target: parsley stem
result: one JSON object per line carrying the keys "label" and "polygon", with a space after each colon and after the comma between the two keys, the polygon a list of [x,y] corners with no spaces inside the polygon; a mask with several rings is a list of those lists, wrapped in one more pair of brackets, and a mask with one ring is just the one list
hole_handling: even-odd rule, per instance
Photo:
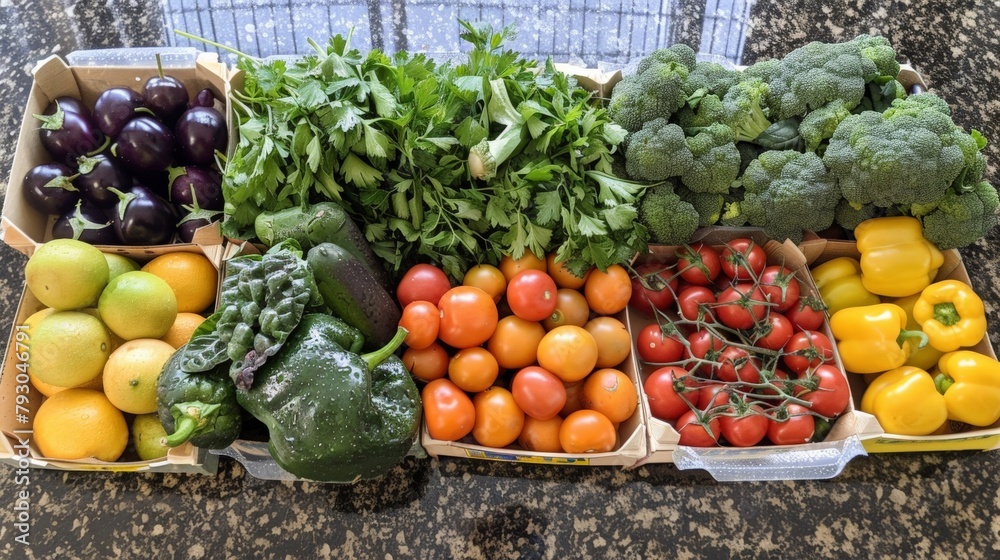
{"label": "parsley stem", "polygon": [[257,60],[255,58],[229,46],[207,39],[176,29],[175,28],[174,33],[188,39],[202,42],[244,58]]}

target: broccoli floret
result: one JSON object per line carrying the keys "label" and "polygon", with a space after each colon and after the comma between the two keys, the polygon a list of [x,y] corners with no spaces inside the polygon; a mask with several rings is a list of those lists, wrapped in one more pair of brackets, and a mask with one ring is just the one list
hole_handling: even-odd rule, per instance
{"label": "broccoli floret", "polygon": [[692,48],[680,42],[669,47],[657,49],[653,51],[639,62],[636,72],[638,74],[643,73],[652,66],[659,63],[666,64],[674,64],[682,66],[689,72],[694,70],[697,66],[696,53]]}
{"label": "broccoli floret", "polygon": [[896,57],[896,53],[890,42],[885,37],[862,34],[852,39],[849,43],[853,44],[858,48],[861,55],[870,60],[875,64],[877,71],[880,76],[891,77],[896,77],[900,71],[900,65]]}
{"label": "broccoli floret", "polygon": [[732,129],[725,124],[717,123],[703,129],[694,136],[687,138],[687,145],[694,160],[681,175],[681,182],[693,192],[725,194],[736,179],[740,168],[740,154],[735,144]]}
{"label": "broccoli floret", "polygon": [[759,77],[746,77],[745,79],[732,86],[722,99],[723,108],[725,112],[725,121],[733,129],[737,141],[753,141],[772,124],[768,117],[765,101],[769,90],[767,82]]}
{"label": "broccoli floret", "polygon": [[747,219],[741,208],[742,204],[742,201],[733,201],[731,202],[726,202],[719,223],[724,226],[731,227],[744,227],[747,223]]}
{"label": "broccoli floret", "polygon": [[750,225],[762,227],[770,237],[777,240],[790,239],[797,243],[801,241],[803,230],[822,231],[833,224],[835,211],[841,196],[835,180],[827,171],[821,158],[814,153],[785,150],[763,152],[760,157],[749,165],[743,177],[743,183],[746,193],[740,208]]}
{"label": "broccoli floret", "polygon": [[675,121],[690,134],[701,128],[707,127],[715,123],[722,123],[725,119],[725,112],[722,102],[719,97],[713,94],[706,94],[696,99],[689,99],[688,104],[678,110],[674,117]]}
{"label": "broccoli floret", "polygon": [[675,192],[685,201],[690,203],[699,214],[699,226],[710,226],[718,222],[721,217],[723,207],[725,200],[721,194],[711,193],[696,193],[683,186],[675,187]]}
{"label": "broccoli floret", "polygon": [[832,102],[806,114],[799,125],[798,132],[804,142],[805,151],[818,152],[825,141],[832,137],[837,127],[845,118],[851,114],[851,107],[843,101],[832,101]]}
{"label": "broccoli floret", "polygon": [[646,191],[639,203],[638,212],[638,221],[647,228],[651,242],[672,245],[679,245],[690,241],[699,224],[699,216],[693,205],[684,201],[679,197],[670,183],[660,183]]}
{"label": "broccoli floret", "polygon": [[693,70],[688,74],[687,87],[691,93],[702,91],[709,95],[714,95],[720,98],[724,96],[730,88],[741,80],[740,72],[734,71],[714,62],[697,62]]}
{"label": "broccoli floret", "polygon": [[856,207],[845,199],[841,199],[835,210],[835,222],[846,230],[853,230],[863,221],[877,217],[882,214],[882,209],[872,204],[864,204]]}
{"label": "broccoli floret", "polygon": [[941,249],[947,249],[963,247],[974,243],[997,225],[997,211],[1000,206],[997,190],[988,182],[983,181],[978,183],[966,192],[959,193],[949,190],[934,210],[922,218],[923,232],[926,239]]}
{"label": "broccoli floret", "polygon": [[658,118],[646,123],[640,130],[630,135],[625,155],[626,161],[626,171],[629,177],[640,180],[659,181],[684,174],[694,164],[694,158],[688,146],[683,129],[663,118]]}
{"label": "broccoli floret", "polygon": [[[926,110],[914,115],[903,112],[891,113],[892,108],[883,113],[869,112],[848,116],[837,128],[823,156],[824,162],[839,182],[844,198],[857,205],[872,203],[881,207],[930,203],[940,199],[966,166],[966,151],[962,147],[975,140],[953,124],[949,116],[934,110]],[[931,94],[923,94],[894,102],[894,106]]]}
{"label": "broccoli floret", "polygon": [[611,119],[630,132],[634,132],[642,128],[643,124],[657,118],[668,118],[685,104],[688,96],[685,86],[688,73],[687,67],[674,62],[667,63],[651,63],[638,73],[624,78],[615,85],[606,110]]}
{"label": "broccoli floret", "polygon": [[935,112],[950,117],[952,112],[946,101],[935,94],[931,93],[924,93],[895,101],[884,112],[887,119],[906,115],[917,118],[921,117],[926,112]]}

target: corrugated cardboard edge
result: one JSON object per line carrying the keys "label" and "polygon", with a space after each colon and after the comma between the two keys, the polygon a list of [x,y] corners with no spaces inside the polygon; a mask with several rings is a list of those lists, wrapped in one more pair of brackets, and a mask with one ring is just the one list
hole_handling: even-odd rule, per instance
{"label": "corrugated cardboard edge", "polygon": [[[21,411],[17,405],[25,407],[28,418],[33,418],[44,398],[30,383],[18,368],[17,346],[16,337],[17,327],[32,314],[44,307],[25,286],[10,331],[7,350],[0,374],[0,462],[19,468],[39,468],[71,471],[158,472],[184,472],[204,474],[215,474],[218,466],[218,457],[203,449],[188,444],[169,450],[167,458],[150,461],[120,462],[106,462],[94,460],[65,460],[44,458],[32,442],[27,448],[19,443],[19,438],[26,438],[30,443],[32,434],[22,431],[31,429],[30,423],[19,423],[16,416]],[[204,254],[218,270],[221,264],[222,246],[208,246],[204,247],[173,245],[147,248],[114,247],[112,252],[144,262],[163,254],[178,252],[191,252]],[[26,395],[27,403],[18,403],[18,395]],[[27,393],[19,393],[18,386],[27,385]]]}

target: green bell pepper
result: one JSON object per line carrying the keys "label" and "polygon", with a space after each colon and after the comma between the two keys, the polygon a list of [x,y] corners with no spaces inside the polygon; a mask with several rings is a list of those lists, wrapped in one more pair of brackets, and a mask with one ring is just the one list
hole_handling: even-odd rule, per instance
{"label": "green bell pepper", "polygon": [[219,449],[227,447],[239,436],[242,425],[242,410],[237,401],[235,386],[228,376],[228,363],[221,364],[206,372],[193,373],[185,372],[181,366],[182,353],[179,348],[165,364],[157,383],[157,410],[160,421],[167,433],[166,443],[173,448],[189,441],[195,446],[211,449]]}

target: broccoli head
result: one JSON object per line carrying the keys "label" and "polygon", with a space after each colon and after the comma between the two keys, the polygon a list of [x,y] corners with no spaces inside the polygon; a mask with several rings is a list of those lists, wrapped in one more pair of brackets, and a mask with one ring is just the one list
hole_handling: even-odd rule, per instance
{"label": "broccoli head", "polygon": [[681,175],[681,182],[692,192],[725,194],[736,179],[740,168],[741,158],[735,143],[733,131],[729,126],[720,123],[716,123],[703,129],[695,135],[687,138],[686,143],[694,160]]}
{"label": "broccoli head", "polygon": [[836,223],[846,230],[853,230],[862,222],[882,215],[882,209],[872,204],[866,204],[855,206],[845,199],[841,199],[836,208],[834,218]]}
{"label": "broccoli head", "polygon": [[[970,141],[974,144],[975,140],[952,123],[950,116],[932,110],[913,115],[904,112],[890,113],[891,109],[883,113],[868,111],[846,117],[835,131],[823,156],[823,161],[840,183],[843,196],[856,206],[871,203],[881,207],[931,203],[940,199],[966,166],[966,150]],[[927,95],[923,94],[894,102],[894,105]]]}
{"label": "broccoli head", "polygon": [[721,194],[711,193],[697,193],[690,190],[683,186],[675,187],[675,192],[685,201],[690,203],[699,214],[699,226],[711,226],[718,222],[721,217],[723,207],[725,200]]}
{"label": "broccoli head", "polygon": [[648,122],[638,131],[630,134],[625,154],[627,176],[634,179],[652,181],[661,181],[668,178],[683,175],[695,162],[682,128],[661,117]]}
{"label": "broccoli head", "polygon": [[722,99],[725,122],[733,129],[737,141],[751,142],[771,126],[766,107],[766,100],[769,89],[766,81],[759,77],[747,77],[731,87]]}
{"label": "broccoli head", "polygon": [[637,74],[642,74],[652,66],[656,64],[674,64],[682,66],[689,72],[695,69],[697,65],[697,56],[694,50],[686,44],[678,43],[666,48],[657,49],[653,51],[639,62],[636,71]]}
{"label": "broccoli head", "polygon": [[964,192],[948,191],[933,211],[921,218],[924,236],[929,241],[942,249],[960,248],[975,243],[997,225],[997,211],[1000,206],[997,190],[988,182],[981,181]]}
{"label": "broccoli head", "polygon": [[673,186],[669,181],[655,185],[647,190],[640,200],[638,210],[638,221],[647,228],[651,242],[672,245],[681,245],[690,241],[699,224],[699,216],[693,205],[682,200],[675,191]]}
{"label": "broccoli head", "polygon": [[851,108],[847,102],[836,100],[805,115],[800,122],[798,129],[799,134],[804,142],[804,150],[812,152],[818,152],[825,141],[832,137],[836,129],[843,120],[851,114]]}
{"label": "broccoli head", "polygon": [[707,94],[723,97],[731,87],[740,81],[741,77],[739,72],[727,68],[718,63],[713,62],[699,61],[688,75],[687,88],[692,96],[699,91],[703,91]]}
{"label": "broccoli head", "polygon": [[690,134],[692,130],[710,126],[711,124],[725,122],[725,112],[722,102],[719,97],[714,94],[706,94],[692,99],[674,115],[674,120]]}
{"label": "broccoli head", "polygon": [[611,119],[630,132],[634,132],[642,128],[643,124],[658,118],[668,118],[685,104],[689,95],[685,86],[689,68],[676,62],[656,62],[644,65],[640,64],[640,71],[633,75],[624,78],[614,86],[611,97],[608,103],[607,112]]}
{"label": "broccoli head", "polygon": [[766,151],[749,165],[743,177],[745,196],[740,205],[740,210],[750,225],[763,228],[770,237],[777,240],[789,239],[797,243],[801,241],[803,230],[820,231],[833,225],[835,211],[841,196],[835,180],[827,171],[821,158],[813,153],[784,150],[780,151]]}

